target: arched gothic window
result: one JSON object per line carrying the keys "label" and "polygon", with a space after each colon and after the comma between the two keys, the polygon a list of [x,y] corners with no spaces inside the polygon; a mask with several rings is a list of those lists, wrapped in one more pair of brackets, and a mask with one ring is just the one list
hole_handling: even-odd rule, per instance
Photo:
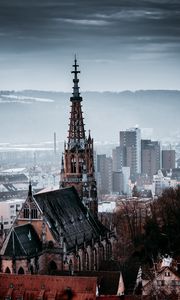
{"label": "arched gothic window", "polygon": [[48,270],[49,274],[53,274],[52,273],[57,270],[57,265],[53,260],[51,261],[50,262],[48,266]]}
{"label": "arched gothic window", "polygon": [[101,261],[105,260],[105,253],[103,244],[100,244],[99,251],[99,256]]}
{"label": "arched gothic window", "polygon": [[85,254],[85,269],[88,270],[89,270],[89,255],[87,251]]}
{"label": "arched gothic window", "polygon": [[24,208],[24,218],[25,218],[29,219],[29,208]]}
{"label": "arched gothic window", "polygon": [[10,267],[6,267],[5,273],[6,273],[10,274],[11,272],[9,268]]}
{"label": "arched gothic window", "polygon": [[106,246],[107,248],[107,259],[110,259],[112,256],[112,246],[110,242],[108,242]]}
{"label": "arched gothic window", "polygon": [[82,173],[83,171],[83,158],[79,158],[79,173]]}
{"label": "arched gothic window", "polygon": [[37,219],[37,209],[36,208],[32,208],[31,211],[31,219]]}
{"label": "arched gothic window", "polygon": [[24,270],[21,266],[18,271],[18,274],[24,274]]}
{"label": "arched gothic window", "polygon": [[76,160],[74,156],[72,156],[71,161],[71,173],[76,173]]}
{"label": "arched gothic window", "polygon": [[69,261],[69,274],[72,275],[73,275],[73,270],[74,272],[73,267],[73,263],[71,259]]}
{"label": "arched gothic window", "polygon": [[77,257],[77,270],[80,271],[81,271],[81,259],[79,254]]}
{"label": "arched gothic window", "polygon": [[96,271],[98,266],[97,265],[97,251],[95,247],[93,251],[94,261],[94,270]]}

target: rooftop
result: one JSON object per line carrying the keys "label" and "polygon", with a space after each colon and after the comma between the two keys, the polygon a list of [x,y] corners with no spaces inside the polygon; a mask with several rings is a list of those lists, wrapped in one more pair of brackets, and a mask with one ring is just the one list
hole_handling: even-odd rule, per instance
{"label": "rooftop", "polygon": [[81,245],[85,242],[92,242],[92,236],[95,240],[99,240],[100,236],[106,236],[108,230],[96,219],[92,215],[83,204],[79,197],[77,192],[74,187],[69,187],[71,188],[67,188],[35,194],[34,197],[37,203],[43,212],[48,223],[51,231],[55,239],[59,241],[60,233],[62,234],[65,240],[66,244],[67,250],[71,250],[76,244]]}

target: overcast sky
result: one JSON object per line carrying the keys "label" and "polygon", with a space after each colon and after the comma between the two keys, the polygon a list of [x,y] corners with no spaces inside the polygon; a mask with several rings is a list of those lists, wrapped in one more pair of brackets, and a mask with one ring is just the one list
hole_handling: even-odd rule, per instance
{"label": "overcast sky", "polygon": [[70,71],[74,55],[76,52],[81,69],[80,82],[81,90],[109,90],[113,91],[145,89],[180,89],[180,0],[174,0],[57,0],[0,0],[0,89],[34,89],[71,91],[72,83]]}

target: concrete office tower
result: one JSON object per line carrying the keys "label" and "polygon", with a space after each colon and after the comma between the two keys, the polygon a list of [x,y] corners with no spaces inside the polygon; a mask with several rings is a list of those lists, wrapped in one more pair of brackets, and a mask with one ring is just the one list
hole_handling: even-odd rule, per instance
{"label": "concrete office tower", "polygon": [[154,175],[155,175],[160,168],[160,143],[157,141],[145,140],[141,140],[141,173],[144,174],[148,175],[152,180],[153,176]]}
{"label": "concrete office tower", "polygon": [[136,178],[136,175],[141,173],[141,133],[140,128],[137,127],[133,128],[127,129],[124,131],[120,131],[120,147],[122,148],[123,154],[123,167],[130,167],[131,178],[134,179]]}
{"label": "concrete office tower", "polygon": [[115,193],[119,194],[123,194],[123,175],[121,171],[117,171],[115,172],[116,171],[112,172],[112,192]]}
{"label": "concrete office tower", "polygon": [[129,183],[130,177],[130,168],[128,167],[122,167],[122,170],[120,171],[112,172],[112,192],[115,193],[126,195],[129,195],[130,193]]}
{"label": "concrete office tower", "polygon": [[107,194],[111,193],[112,189],[112,158],[110,157],[106,157],[105,153],[101,155],[97,155],[97,174],[98,188],[98,192],[101,194]]}
{"label": "concrete office tower", "polygon": [[119,146],[117,147],[116,148],[112,150],[112,166],[113,172],[118,172],[122,170],[123,160],[123,154],[122,147]]}
{"label": "concrete office tower", "polygon": [[175,150],[162,150],[162,168],[166,170],[175,168]]}

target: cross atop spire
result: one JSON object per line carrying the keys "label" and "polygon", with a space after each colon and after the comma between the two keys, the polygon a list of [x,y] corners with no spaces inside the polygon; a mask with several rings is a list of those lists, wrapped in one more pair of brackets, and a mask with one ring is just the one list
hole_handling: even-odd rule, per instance
{"label": "cross atop spire", "polygon": [[73,68],[74,66],[74,70],[70,72],[74,74],[73,84],[74,82],[73,90],[73,94],[72,92],[73,96],[69,99],[72,101],[82,101],[82,97],[80,97],[78,82],[79,84],[79,80],[77,75],[81,72],[78,69],[79,65],[77,63],[76,54],[75,56],[74,63]]}

